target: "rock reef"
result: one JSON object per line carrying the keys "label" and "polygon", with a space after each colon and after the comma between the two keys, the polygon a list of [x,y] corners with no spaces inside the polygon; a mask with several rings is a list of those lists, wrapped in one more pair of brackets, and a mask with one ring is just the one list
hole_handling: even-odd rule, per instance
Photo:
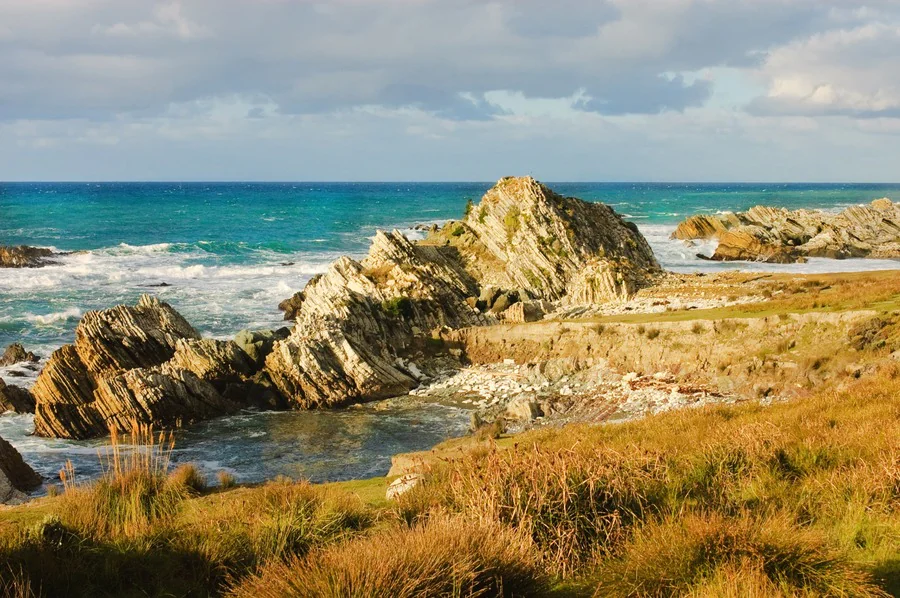
{"label": "rock reef", "polygon": [[900,205],[885,198],[863,205],[850,207],[837,214],[814,210],[796,210],[759,206],[742,213],[727,213],[720,215],[699,215],[688,218],[678,226],[671,238],[688,241],[713,239],[718,240],[718,246],[710,259],[722,261],[743,260],[776,263],[792,263],[815,257],[842,259],[847,258],[900,258]]}
{"label": "rock reef", "polygon": [[250,370],[250,358],[232,343],[205,340],[168,304],[146,295],[134,306],[118,306],[111,309],[86,313],[76,329],[75,344],[64,346],[53,353],[32,388],[35,405],[35,435],[68,438],[85,438],[107,434],[110,427],[127,430],[133,421],[168,426],[191,422],[237,411],[240,405],[222,395],[228,385],[240,381]]}
{"label": "rock reef", "polygon": [[277,331],[243,331],[232,341],[205,340],[169,305],[145,295],[135,307],[123,306],[86,314],[77,327],[75,342],[54,352],[32,390],[35,401],[35,434],[76,439],[105,434],[109,427],[127,428],[132,420],[169,426],[233,412],[243,407],[290,408],[333,407],[405,394],[429,377],[426,361],[459,358],[460,352],[444,339],[444,331],[507,322],[536,321],[557,306],[625,300],[662,271],[644,237],[608,206],[560,196],[530,177],[501,179],[478,204],[469,207],[465,219],[431,229],[425,241],[413,242],[397,231],[377,233],[367,256],[361,262],[343,256],[280,306],[294,327]]}
{"label": "rock reef", "polygon": [[47,248],[32,247],[23,245],[19,246],[4,246],[0,245],[0,268],[37,268],[55,263],[47,258],[57,255],[51,250]]}

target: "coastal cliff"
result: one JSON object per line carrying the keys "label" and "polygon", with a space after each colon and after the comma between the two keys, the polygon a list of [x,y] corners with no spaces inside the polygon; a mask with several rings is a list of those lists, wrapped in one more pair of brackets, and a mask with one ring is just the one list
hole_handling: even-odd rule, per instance
{"label": "coastal cliff", "polygon": [[716,239],[719,244],[710,259],[722,261],[742,260],[778,263],[794,263],[810,257],[842,258],[900,258],[900,205],[885,198],[874,201],[867,205],[852,206],[836,214],[815,210],[799,210],[791,211],[781,208],[758,206],[745,212],[693,216],[682,222],[673,233],[672,238],[686,241]]}
{"label": "coastal cliff", "polygon": [[623,301],[662,272],[644,237],[608,206],[560,196],[530,177],[507,177],[486,193],[480,204],[467,210],[466,218],[433,230],[424,241],[414,243],[398,232],[377,232],[366,259],[341,258],[281,305],[294,324],[290,331],[241,333],[234,342],[205,340],[169,305],[146,295],[135,305],[87,313],[77,327],[75,343],[54,351],[31,391],[35,401],[35,433],[42,436],[80,438],[102,435],[111,427],[127,430],[132,421],[171,426],[231,413],[247,406],[306,408],[339,406],[405,394],[429,377],[427,361],[455,359],[460,355],[441,338],[444,331],[507,322],[536,320],[559,306]]}

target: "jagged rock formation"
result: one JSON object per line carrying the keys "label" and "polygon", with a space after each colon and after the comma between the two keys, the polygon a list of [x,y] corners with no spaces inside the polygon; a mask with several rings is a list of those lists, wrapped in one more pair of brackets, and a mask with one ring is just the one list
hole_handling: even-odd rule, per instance
{"label": "jagged rock formation", "polygon": [[448,223],[442,230],[432,229],[425,242],[413,243],[397,232],[377,234],[368,256],[361,263],[342,257],[325,274],[313,278],[303,290],[281,304],[287,319],[297,320],[289,338],[275,343],[266,361],[266,371],[279,391],[299,407],[332,406],[398,395],[416,386],[420,375],[402,361],[412,347],[427,345],[438,329],[494,324],[501,319],[525,321],[540,319],[548,308],[544,300],[596,302],[626,298],[660,269],[645,238],[607,206],[559,196],[529,177],[502,179],[462,221]]}
{"label": "jagged rock formation", "polygon": [[6,349],[2,356],[0,356],[0,367],[10,366],[18,363],[27,362],[33,363],[38,361],[38,357],[34,353],[25,350],[25,348],[19,343],[11,343]]}
{"label": "jagged rock formation", "polygon": [[900,258],[900,205],[885,198],[874,201],[868,205],[850,207],[837,214],[813,210],[789,211],[785,209],[759,206],[742,213],[728,213],[721,215],[698,215],[687,219],[678,226],[672,237],[680,240],[717,239],[719,244],[710,259],[723,261],[740,260],[786,263],[802,261],[809,257],[842,258]]}
{"label": "jagged rock formation", "polygon": [[469,270],[481,284],[519,291],[520,296],[576,304],[596,303],[628,298],[660,269],[649,245],[633,224],[626,222],[609,206],[561,196],[530,177],[506,177],[486,193],[479,204],[470,208],[464,221],[448,223],[439,233],[431,235],[432,242],[446,242],[459,248]]}
{"label": "jagged rock formation", "polygon": [[361,263],[343,256],[324,274],[313,278],[299,296],[295,315],[297,322],[288,338],[277,342],[266,360],[266,371],[276,387],[298,407],[334,406],[403,394],[417,385],[416,373],[404,368],[396,359],[413,344],[426,344],[431,330],[445,326],[453,328],[497,322],[495,317],[477,312],[466,304],[466,298],[478,294],[478,284],[462,266],[456,248],[414,244],[398,232],[387,233],[379,231],[367,256]]}
{"label": "jagged rock formation", "polygon": [[53,264],[54,262],[46,259],[53,256],[54,252],[50,249],[44,248],[32,247],[23,245],[21,246],[0,246],[0,267],[5,268],[33,268]]}
{"label": "jagged rock formation", "polygon": [[52,354],[32,389],[35,402],[35,434],[48,437],[84,438],[106,434],[110,427],[128,429],[133,421],[170,426],[234,412],[241,406],[222,395],[229,384],[238,383],[252,371],[251,361],[234,343],[202,340],[197,332],[168,304],[146,295],[134,306],[119,306],[106,310],[86,313],[77,327],[74,344],[64,346]]}
{"label": "jagged rock formation", "polygon": [[17,413],[33,413],[35,408],[35,403],[34,399],[29,391],[23,388],[13,385],[7,385],[1,377],[0,380],[0,413],[11,411]]}
{"label": "jagged rock formation", "polygon": [[41,478],[22,458],[16,449],[4,439],[0,437],[0,503],[20,502],[26,498],[25,493],[39,486],[41,482]]}
{"label": "jagged rock formation", "polygon": [[447,354],[450,349],[441,338],[443,330],[494,324],[502,320],[526,322],[540,319],[558,303],[591,303],[625,298],[661,271],[647,243],[634,226],[625,222],[609,207],[557,195],[531,178],[503,178],[462,221],[431,229],[427,240],[415,244],[398,232],[378,232],[366,258],[359,262],[343,256],[280,306],[295,324],[290,331],[241,332],[235,342],[204,340],[172,307],[144,295],[136,307],[121,306],[85,315],[76,331],[75,343],[55,351],[34,386],[36,435],[79,438],[104,434],[110,426],[127,428],[133,420],[167,426],[229,413],[248,403],[269,408],[336,406],[405,394],[427,376],[409,357]]}

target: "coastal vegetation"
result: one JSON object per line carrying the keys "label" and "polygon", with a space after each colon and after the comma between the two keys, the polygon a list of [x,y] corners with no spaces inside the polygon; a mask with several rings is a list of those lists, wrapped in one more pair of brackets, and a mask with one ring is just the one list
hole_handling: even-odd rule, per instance
{"label": "coastal vegetation", "polygon": [[[790,401],[767,405],[756,401],[671,412],[617,425],[569,425],[508,436],[495,427],[433,449],[425,457],[426,482],[388,503],[385,478],[318,486],[284,479],[250,487],[212,486],[192,467],[169,468],[170,439],[135,428],[140,444],[154,449],[137,454],[116,449],[105,463],[106,476],[87,485],[67,471],[62,492],[0,513],[0,578],[12,595],[416,596],[532,596],[885,596],[900,593],[900,419],[900,363],[891,356],[900,346],[900,319],[894,314],[899,292],[887,273],[772,280],[775,295],[765,303],[734,307],[733,317],[695,311],[689,320],[677,312],[642,313],[640,322],[589,322],[600,334],[613,336],[612,326],[644,326],[644,335],[673,321],[684,327],[682,337],[741,334],[749,322],[764,317],[783,324],[807,311],[820,315],[865,310],[864,317],[845,322],[843,342],[864,373],[828,376]],[[844,363],[847,355],[827,359],[800,337],[793,346],[778,338],[802,369],[819,371]],[[677,342],[664,331],[651,342]]]}

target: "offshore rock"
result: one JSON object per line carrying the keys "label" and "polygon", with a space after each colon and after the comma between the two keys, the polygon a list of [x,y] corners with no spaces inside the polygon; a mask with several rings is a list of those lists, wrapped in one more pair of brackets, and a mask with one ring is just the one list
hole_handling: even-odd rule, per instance
{"label": "offshore rock", "polygon": [[0,503],[13,503],[23,501],[26,497],[25,493],[39,486],[41,482],[41,478],[22,458],[16,449],[4,439],[0,437]]}
{"label": "offshore rock", "polygon": [[610,206],[559,195],[530,177],[506,177],[485,194],[480,203],[472,207],[464,221],[448,223],[441,231],[429,238],[433,242],[444,242],[458,248],[467,268],[482,285],[523,291],[519,298],[544,299],[566,303],[597,303],[627,299],[661,270],[648,243],[633,224],[625,221]]}
{"label": "offshore rock", "polygon": [[289,337],[275,343],[264,368],[275,387],[297,407],[336,406],[404,394],[419,384],[416,377],[403,367],[402,360],[440,335],[441,330],[494,324],[502,319],[525,321],[541,318],[548,309],[543,301],[608,301],[626,298],[661,270],[641,233],[607,206],[559,196],[530,177],[502,179],[462,221],[452,222],[440,229],[432,228],[426,240],[415,244],[398,232],[378,232],[367,256],[361,263],[345,257],[334,262],[327,272],[311,279],[304,290],[282,303],[287,319],[297,320]]}
{"label": "offshore rock", "polygon": [[35,268],[53,264],[54,262],[47,259],[55,254],[52,250],[45,248],[32,247],[23,245],[19,246],[4,246],[0,245],[0,267],[5,268]]}
{"label": "offshore rock", "polygon": [[2,356],[0,356],[0,367],[10,366],[18,363],[27,362],[33,363],[39,361],[38,357],[34,353],[25,350],[25,348],[19,343],[11,343],[6,349]]}
{"label": "offshore rock", "polygon": [[741,260],[786,263],[802,261],[809,257],[844,258],[900,258],[900,205],[884,198],[873,201],[870,205],[852,206],[837,214],[813,210],[795,210],[758,206],[745,212],[694,216],[681,223],[673,234],[673,238],[682,240],[717,239],[718,245],[711,259],[724,261]]}
{"label": "offshore rock", "polygon": [[64,346],[53,353],[32,388],[35,405],[35,435],[65,438],[87,438],[106,434],[110,427],[127,430],[133,421],[164,426],[183,424],[237,411],[240,404],[221,395],[221,389],[253,373],[252,361],[232,342],[201,340],[198,333],[169,305],[145,294],[135,306],[119,306],[105,310],[86,313],[76,329],[74,344]]}
{"label": "offshore rock", "polygon": [[0,379],[0,413],[10,411],[21,414],[24,413],[34,413],[35,407],[35,403],[34,399],[29,391],[23,388],[13,385],[7,385],[1,377]]}

